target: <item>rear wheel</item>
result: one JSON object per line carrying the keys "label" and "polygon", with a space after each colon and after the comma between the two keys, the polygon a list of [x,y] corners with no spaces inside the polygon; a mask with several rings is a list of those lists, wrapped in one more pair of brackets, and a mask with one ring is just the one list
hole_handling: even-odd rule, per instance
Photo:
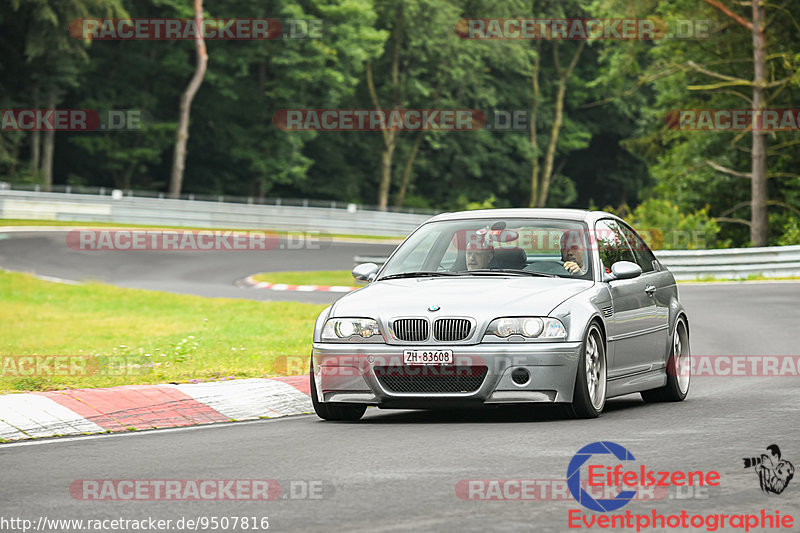
{"label": "rear wheel", "polygon": [[581,356],[579,362],[572,402],[567,409],[568,414],[576,418],[596,418],[602,411],[606,402],[607,373],[606,356],[602,333],[598,325],[593,322],[588,329],[581,346]]}
{"label": "rear wheel", "polygon": [[684,318],[679,318],[676,323],[676,327],[674,331],[670,356],[667,361],[667,384],[661,388],[644,391],[640,393],[645,402],[672,402],[683,401],[688,393],[691,375],[690,366],[691,357],[689,343],[688,330]]}
{"label": "rear wheel", "polygon": [[333,421],[357,421],[362,417],[366,410],[367,405],[359,404],[337,403],[325,403],[318,400],[316,385],[314,377],[313,362],[312,363],[310,374],[310,390],[312,402],[315,412],[320,418]]}

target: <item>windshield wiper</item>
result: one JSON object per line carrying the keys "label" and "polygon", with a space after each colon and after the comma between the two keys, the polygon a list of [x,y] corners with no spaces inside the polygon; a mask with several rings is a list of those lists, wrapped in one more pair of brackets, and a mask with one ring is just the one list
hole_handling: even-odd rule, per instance
{"label": "windshield wiper", "polygon": [[421,271],[417,272],[410,272],[388,275],[382,277],[375,281],[393,279],[411,278],[424,277],[458,276],[463,274],[458,272],[442,271]]}
{"label": "windshield wiper", "polygon": [[477,269],[461,272],[465,274],[471,275],[476,274],[494,274],[505,275],[509,274],[529,276],[554,278],[559,276],[551,274],[533,271],[529,271],[510,269]]}

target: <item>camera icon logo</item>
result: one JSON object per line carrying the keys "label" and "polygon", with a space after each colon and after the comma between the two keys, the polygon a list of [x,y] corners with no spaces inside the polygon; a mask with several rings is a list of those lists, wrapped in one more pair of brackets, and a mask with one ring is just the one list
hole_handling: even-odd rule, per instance
{"label": "camera icon logo", "polygon": [[781,494],[786,488],[793,477],[794,473],[794,466],[788,461],[782,458],[781,450],[777,444],[771,444],[765,449],[769,452],[758,457],[743,458],[744,468],[746,469],[753,468],[758,476],[761,490],[766,493],[777,494]]}

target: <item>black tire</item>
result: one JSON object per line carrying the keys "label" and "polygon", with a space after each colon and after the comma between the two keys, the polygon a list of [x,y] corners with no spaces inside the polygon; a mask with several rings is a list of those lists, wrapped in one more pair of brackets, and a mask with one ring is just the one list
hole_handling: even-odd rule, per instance
{"label": "black tire", "polygon": [[[579,361],[572,402],[567,407],[567,414],[574,418],[595,418],[599,416],[605,406],[607,387],[607,363],[605,345],[602,332],[596,322],[592,322],[587,330],[581,345],[581,355]],[[589,385],[590,380],[589,373],[594,376],[593,380],[598,388],[593,395]],[[591,369],[587,367],[587,355],[593,361]]]}
{"label": "black tire", "polygon": [[683,401],[688,394],[690,383],[690,352],[688,326],[682,317],[676,321],[676,325],[672,340],[672,345],[666,367],[667,383],[663,387],[640,392],[644,401],[652,403],[661,402],[676,402]]}
{"label": "black tire", "polygon": [[315,412],[321,419],[332,421],[357,421],[362,417],[366,410],[367,406],[362,404],[336,403],[324,403],[318,401],[316,386],[314,377],[313,362],[310,373],[310,394]]}

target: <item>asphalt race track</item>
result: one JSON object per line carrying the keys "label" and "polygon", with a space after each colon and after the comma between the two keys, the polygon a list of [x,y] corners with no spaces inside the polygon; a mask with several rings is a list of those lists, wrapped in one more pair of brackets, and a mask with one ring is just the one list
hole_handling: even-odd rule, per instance
{"label": "asphalt race track", "polygon": [[96,280],[124,287],[155,290],[212,297],[244,298],[262,300],[283,300],[325,303],[336,301],[342,294],[285,292],[252,289],[233,285],[238,280],[258,272],[317,270],[348,270],[353,268],[353,258],[358,255],[388,256],[396,245],[344,243],[316,237],[307,239],[307,247],[299,239],[291,242],[281,238],[273,250],[158,251],[140,250],[93,251],[72,249],[67,244],[67,232],[52,232],[8,233],[8,237],[0,241],[0,268],[77,281]]}
{"label": "asphalt race track", "polygon": [[[0,445],[0,516],[25,518],[138,519],[171,519],[207,517],[269,517],[270,531],[568,531],[569,510],[582,510],[585,518],[598,517],[567,496],[551,501],[471,501],[460,498],[455,489],[460,480],[564,480],[571,457],[583,446],[603,439],[626,447],[637,458],[631,469],[720,472],[721,486],[681,492],[672,486],[656,500],[633,501],[615,513],[674,514],[750,513],[793,514],[793,531],[800,530],[800,472],[781,495],[762,493],[754,470],[743,468],[742,457],[761,456],[768,444],[779,444],[785,459],[800,467],[800,377],[694,377],[688,399],[680,404],[644,404],[637,394],[609,401],[600,419],[585,421],[561,420],[556,410],[523,408],[452,412],[392,411],[369,410],[359,423],[327,423],[310,416],[192,428]],[[267,299],[269,291],[232,288],[232,281],[257,271],[350,268],[354,254],[383,255],[390,247],[333,243],[326,251],[211,253],[169,253],[73,252],[63,245],[63,234],[19,235],[0,241],[0,267],[71,279],[97,278],[118,285],[207,295]],[[800,283],[681,284],[680,293],[689,314],[693,355],[798,355]],[[81,501],[70,496],[69,485],[81,479],[254,479],[275,479],[297,489],[294,496],[266,502]],[[323,487],[313,498],[304,498],[304,487]]]}

